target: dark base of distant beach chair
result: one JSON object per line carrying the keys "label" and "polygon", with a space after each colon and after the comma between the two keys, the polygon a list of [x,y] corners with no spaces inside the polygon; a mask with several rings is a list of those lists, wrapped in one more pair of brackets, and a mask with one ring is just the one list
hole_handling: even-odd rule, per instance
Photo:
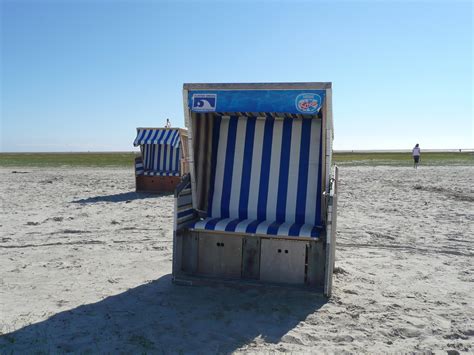
{"label": "dark base of distant beach chair", "polygon": [[142,175],[140,176],[136,176],[136,192],[150,192],[154,193],[173,192],[181,180],[181,176],[146,176]]}

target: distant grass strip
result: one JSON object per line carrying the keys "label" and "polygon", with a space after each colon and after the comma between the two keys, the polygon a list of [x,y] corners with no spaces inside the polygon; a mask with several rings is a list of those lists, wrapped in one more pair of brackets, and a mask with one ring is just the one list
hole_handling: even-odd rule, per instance
{"label": "distant grass strip", "polygon": [[112,153],[0,153],[0,166],[3,167],[86,167],[129,167],[133,169],[136,153],[132,152],[128,153],[117,153]]}
{"label": "distant grass strip", "polygon": [[[378,152],[362,153],[356,152],[345,153],[334,153],[333,158],[334,162],[339,165],[344,166],[409,166],[413,165],[413,159],[410,152]],[[422,152],[420,164],[422,166],[435,166],[458,165],[474,165],[474,152]]]}
{"label": "distant grass strip", "polygon": [[[133,168],[134,164],[134,159],[137,153],[132,152],[120,153],[112,153],[0,153],[0,167],[122,167]],[[334,162],[339,165],[344,166],[411,166],[413,161],[410,153],[376,152],[363,153],[355,152],[345,153],[334,153],[333,158]],[[474,165],[474,152],[426,152],[422,153],[421,166],[471,165]]]}

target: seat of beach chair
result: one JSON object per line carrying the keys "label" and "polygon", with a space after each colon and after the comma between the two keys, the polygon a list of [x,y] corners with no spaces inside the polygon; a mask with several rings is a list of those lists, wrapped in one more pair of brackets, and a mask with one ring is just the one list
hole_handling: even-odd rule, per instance
{"label": "seat of beach chair", "polygon": [[174,171],[176,172],[170,171],[143,171],[143,175],[148,176],[180,176],[180,172]]}
{"label": "seat of beach chair", "polygon": [[194,230],[232,232],[277,236],[306,237],[318,238],[323,230],[321,218],[321,120],[317,119],[287,117],[283,118],[267,117],[224,116],[216,118],[213,132],[213,155],[211,159],[211,176],[207,218],[197,221],[189,227]]}
{"label": "seat of beach chair", "polygon": [[318,227],[311,224],[305,224],[288,222],[268,221],[262,221],[250,219],[238,219],[226,218],[222,219],[218,218],[207,218],[193,224],[191,228],[195,230],[208,230],[243,233],[265,235],[296,237],[305,237],[318,238],[322,231],[322,227]]}

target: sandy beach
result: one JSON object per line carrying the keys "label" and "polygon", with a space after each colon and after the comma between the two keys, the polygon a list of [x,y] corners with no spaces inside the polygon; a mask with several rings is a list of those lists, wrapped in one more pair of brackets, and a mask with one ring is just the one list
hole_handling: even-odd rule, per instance
{"label": "sandy beach", "polygon": [[405,167],[341,167],[336,263],[333,298],[329,299],[307,292],[270,288],[240,289],[221,287],[199,287],[177,286],[171,283],[173,196],[136,194],[133,169],[63,168],[0,168],[1,209],[0,224],[0,354],[39,352],[51,353],[230,353],[291,352],[295,353],[348,352],[474,352],[474,166],[422,167],[417,170]]}

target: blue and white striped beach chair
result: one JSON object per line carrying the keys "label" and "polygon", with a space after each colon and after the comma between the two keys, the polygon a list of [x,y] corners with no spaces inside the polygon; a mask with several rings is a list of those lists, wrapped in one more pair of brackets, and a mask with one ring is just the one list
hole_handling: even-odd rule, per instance
{"label": "blue and white striped beach chair", "polygon": [[190,176],[176,191],[174,270],[175,281],[200,281],[204,279],[239,280],[298,285],[315,289],[326,287],[325,293],[330,295],[334,252],[333,243],[335,227],[333,217],[335,182],[331,178],[331,143],[333,134],[331,108],[331,85],[327,83],[296,84],[188,84],[184,88],[186,122],[190,133]]}
{"label": "blue and white striped beach chair", "polygon": [[176,186],[180,181],[182,176],[187,173],[187,166],[185,163],[184,155],[187,151],[187,134],[186,130],[175,128],[137,128],[137,135],[133,146],[140,146],[141,156],[135,159],[135,170],[137,191],[173,191]]}

